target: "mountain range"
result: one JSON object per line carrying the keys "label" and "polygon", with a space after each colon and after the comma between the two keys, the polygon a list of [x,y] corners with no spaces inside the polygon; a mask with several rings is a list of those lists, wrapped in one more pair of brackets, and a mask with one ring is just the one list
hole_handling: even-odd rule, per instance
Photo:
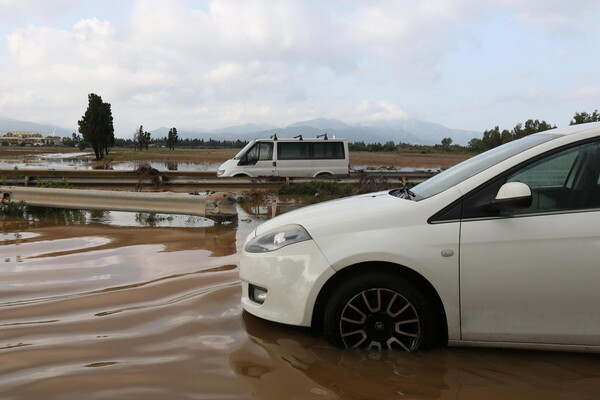
{"label": "mountain range", "polygon": [[[190,138],[224,140],[242,140],[246,141],[258,138],[267,138],[276,133],[281,138],[301,135],[305,137],[315,137],[320,134],[326,133],[331,137],[346,138],[349,142],[382,143],[390,141],[417,144],[439,144],[442,139],[449,137],[457,144],[465,145],[473,138],[478,138],[482,137],[482,132],[446,128],[442,125],[413,119],[370,122],[350,125],[338,120],[332,119],[319,118],[295,123],[283,128],[279,128],[274,126],[249,124],[231,127],[210,131],[183,129],[178,128],[178,135],[182,138]],[[164,127],[151,131],[153,137],[163,137],[167,136],[169,129]]]}
{"label": "mountain range", "polygon": [[[384,143],[389,141],[416,144],[439,144],[443,138],[451,138],[455,144],[465,145],[473,138],[481,138],[482,132],[448,128],[442,125],[414,119],[391,120],[372,122],[367,122],[351,125],[335,119],[318,118],[305,121],[297,122],[282,128],[266,124],[248,124],[212,130],[177,128],[179,138],[188,138],[226,140],[238,140],[247,141],[258,138],[267,138],[276,133],[281,138],[301,135],[305,137],[315,137],[320,134],[326,133],[331,137],[346,138],[349,142]],[[0,118],[0,131],[20,130],[37,132],[47,135],[70,136],[76,129],[68,129],[49,124],[41,124],[4,118]],[[150,131],[153,138],[166,137],[170,128],[163,127]]]}

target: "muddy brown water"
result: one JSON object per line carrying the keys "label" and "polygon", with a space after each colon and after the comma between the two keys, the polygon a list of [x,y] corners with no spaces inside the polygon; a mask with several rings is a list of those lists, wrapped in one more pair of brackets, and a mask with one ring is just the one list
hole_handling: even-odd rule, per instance
{"label": "muddy brown water", "polygon": [[236,225],[213,226],[211,222],[171,222],[154,228],[131,218],[123,220],[107,214],[92,218],[79,214],[64,218],[0,219],[0,399],[545,399],[600,399],[600,355],[480,349],[445,348],[414,354],[343,351],[330,347],[321,337],[257,319],[242,312],[240,305],[241,289],[238,276],[239,252],[245,237],[271,211],[249,206],[240,209],[240,222]]}

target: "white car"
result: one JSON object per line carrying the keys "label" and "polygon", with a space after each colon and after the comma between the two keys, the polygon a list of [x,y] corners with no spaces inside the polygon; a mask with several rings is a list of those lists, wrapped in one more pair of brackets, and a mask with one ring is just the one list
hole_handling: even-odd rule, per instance
{"label": "white car", "polygon": [[414,187],[345,198],[299,209],[277,217],[259,226],[246,240],[240,263],[240,275],[243,287],[242,305],[245,310],[259,317],[281,323],[315,328],[322,331],[331,343],[339,347],[396,348],[412,351],[438,344],[599,351],[600,346],[600,122],[551,130],[513,141],[467,160]]}

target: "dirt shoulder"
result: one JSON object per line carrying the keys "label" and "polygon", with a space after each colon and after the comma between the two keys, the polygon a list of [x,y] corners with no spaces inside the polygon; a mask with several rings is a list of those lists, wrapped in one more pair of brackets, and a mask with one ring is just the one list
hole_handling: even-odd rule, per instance
{"label": "dirt shoulder", "polygon": [[446,169],[475,155],[471,153],[458,154],[456,153],[428,153],[426,154],[394,151],[396,152],[350,152],[350,161],[353,166],[376,166],[389,167],[424,168],[428,169],[433,168],[439,168]]}

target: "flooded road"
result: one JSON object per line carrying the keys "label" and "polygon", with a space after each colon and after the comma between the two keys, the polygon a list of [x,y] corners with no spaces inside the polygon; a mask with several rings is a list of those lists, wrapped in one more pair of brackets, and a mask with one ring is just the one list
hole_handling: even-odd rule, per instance
{"label": "flooded road", "polygon": [[238,277],[239,252],[246,235],[272,211],[240,206],[239,224],[216,226],[204,219],[179,219],[161,220],[140,218],[130,213],[100,213],[74,212],[30,219],[0,218],[0,399],[545,399],[600,399],[600,355],[450,348],[414,354],[335,350],[320,337],[263,321],[243,313],[240,304],[241,289]]}
{"label": "flooded road", "polygon": [[[78,170],[87,170],[98,169],[98,167],[90,157],[66,157],[62,158],[56,157],[49,158],[39,157],[40,158],[24,159],[0,160],[0,169],[37,169]],[[148,166],[160,170],[199,171],[216,171],[221,163],[164,162],[147,161],[128,161],[124,162],[113,162],[106,168],[99,169],[123,170],[135,170],[142,166]]]}

